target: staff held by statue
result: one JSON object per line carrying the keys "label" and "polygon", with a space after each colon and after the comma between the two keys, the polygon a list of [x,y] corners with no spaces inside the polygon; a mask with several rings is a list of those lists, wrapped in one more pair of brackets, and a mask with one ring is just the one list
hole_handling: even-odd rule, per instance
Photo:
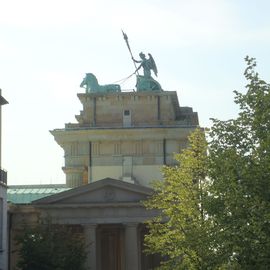
{"label": "staff held by statue", "polygon": [[130,48],[130,47],[127,34],[123,32],[123,31],[122,29],[123,36],[126,43],[129,51],[131,55],[131,57],[133,61],[135,67],[135,71],[137,75],[139,75],[137,67],[135,62],[134,59],[132,52]]}

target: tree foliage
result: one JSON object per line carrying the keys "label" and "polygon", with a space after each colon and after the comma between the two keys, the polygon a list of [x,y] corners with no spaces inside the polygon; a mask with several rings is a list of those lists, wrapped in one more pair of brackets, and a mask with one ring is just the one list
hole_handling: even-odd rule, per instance
{"label": "tree foliage", "polygon": [[148,225],[150,232],[145,238],[148,252],[159,253],[165,258],[160,269],[270,269],[270,107],[270,85],[263,81],[255,71],[256,64],[255,59],[246,57],[247,67],[244,74],[248,82],[246,86],[247,90],[245,94],[235,91],[235,101],[240,107],[239,117],[227,121],[213,120],[213,125],[208,135],[209,141],[207,145],[201,132],[197,130],[191,135],[189,148],[175,156],[180,165],[173,167],[164,167],[164,182],[155,183],[155,194],[145,203],[149,209],[159,209],[161,214],[155,220],[149,221]]}
{"label": "tree foliage", "polygon": [[71,228],[64,225],[53,225],[49,219],[45,221],[41,221],[34,227],[25,227],[22,232],[15,238],[19,247],[19,253],[20,257],[17,265],[18,269],[25,270],[84,270],[84,264],[86,257],[84,242],[80,234],[73,232]]}
{"label": "tree foliage", "polygon": [[225,121],[213,120],[214,124],[210,133],[209,151],[210,163],[209,175],[212,181],[210,192],[208,209],[212,219],[217,225],[217,229],[219,233],[220,243],[219,247],[226,256],[227,260],[236,265],[241,269],[270,269],[270,147],[270,85],[260,79],[258,75],[255,71],[256,63],[253,58],[246,57],[247,67],[244,74],[248,82],[247,87],[247,91],[244,95],[236,91],[235,102],[240,106],[240,111],[239,115],[236,119]]}
{"label": "tree foliage", "polygon": [[189,137],[189,147],[179,154],[175,154],[175,159],[179,162],[179,166],[171,167],[167,166],[163,168],[164,181],[159,181],[155,183],[155,194],[144,204],[149,208],[160,209],[160,215],[153,220],[149,221],[148,225],[150,232],[145,239],[148,252],[159,253],[162,257],[166,258],[162,264],[161,269],[204,269],[208,263],[211,264],[211,260],[209,251],[210,247],[206,247],[210,236],[211,225],[208,220],[204,209],[205,191],[208,183],[205,180],[207,169],[206,141],[203,133],[199,128]]}

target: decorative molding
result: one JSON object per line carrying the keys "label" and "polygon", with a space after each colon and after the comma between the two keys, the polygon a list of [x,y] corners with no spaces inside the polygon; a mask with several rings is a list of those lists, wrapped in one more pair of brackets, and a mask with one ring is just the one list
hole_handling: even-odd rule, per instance
{"label": "decorative molding", "polygon": [[116,193],[114,189],[115,188],[110,187],[106,187],[104,190],[104,200],[107,202],[112,202],[116,200]]}

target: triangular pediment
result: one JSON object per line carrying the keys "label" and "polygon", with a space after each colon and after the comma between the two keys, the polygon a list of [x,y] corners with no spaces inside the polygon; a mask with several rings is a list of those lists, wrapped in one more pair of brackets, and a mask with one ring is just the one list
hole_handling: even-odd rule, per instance
{"label": "triangular pediment", "polygon": [[36,205],[53,204],[96,204],[119,203],[137,203],[147,198],[152,193],[152,189],[137,184],[133,184],[109,178],[108,178],[75,188],[44,198],[35,201],[32,203]]}

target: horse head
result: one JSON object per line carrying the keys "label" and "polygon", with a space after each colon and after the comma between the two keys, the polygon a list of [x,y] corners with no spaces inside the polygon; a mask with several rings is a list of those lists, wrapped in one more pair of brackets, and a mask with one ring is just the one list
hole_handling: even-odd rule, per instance
{"label": "horse head", "polygon": [[85,78],[84,78],[80,85],[81,88],[85,86],[84,85],[86,84]]}
{"label": "horse head", "polygon": [[85,77],[82,82],[81,81],[80,87],[84,87],[85,85],[86,93],[95,92],[97,91],[98,87],[98,82],[94,74],[90,73],[86,73]]}
{"label": "horse head", "polygon": [[98,82],[96,76],[92,73],[86,73],[86,78],[85,76],[86,81],[88,81],[94,84],[98,84]]}

